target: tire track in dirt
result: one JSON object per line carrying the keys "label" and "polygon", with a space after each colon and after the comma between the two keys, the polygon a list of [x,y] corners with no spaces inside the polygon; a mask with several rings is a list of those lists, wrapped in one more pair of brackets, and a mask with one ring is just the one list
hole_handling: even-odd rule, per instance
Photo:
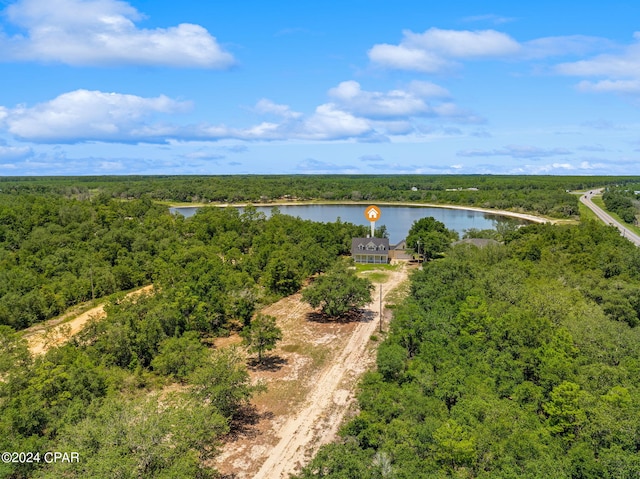
{"label": "tire track in dirt", "polygon": [[[79,314],[69,321],[65,319],[70,316],[66,314],[61,317],[52,319],[33,326],[25,331],[24,336],[28,343],[29,350],[33,356],[43,354],[53,347],[65,343],[73,336],[83,329],[87,322],[92,319],[103,319],[106,315],[104,308],[104,302],[84,312]],[[126,298],[134,297],[144,293],[148,293],[153,289],[153,285],[148,285],[127,293]]]}
{"label": "tire track in dirt", "polygon": [[[380,284],[375,286],[374,300],[364,312],[370,319],[357,325],[347,343],[336,359],[321,372],[308,395],[302,409],[284,421],[277,432],[280,441],[272,449],[265,451],[266,459],[253,479],[283,479],[298,471],[318,449],[322,445],[333,440],[348,408],[348,404],[353,400],[353,391],[342,389],[340,383],[349,382],[349,377],[359,377],[364,371],[369,363],[367,351],[367,345],[371,336],[378,327],[380,309],[378,301]],[[407,277],[406,268],[392,273],[383,288],[384,296]]]}

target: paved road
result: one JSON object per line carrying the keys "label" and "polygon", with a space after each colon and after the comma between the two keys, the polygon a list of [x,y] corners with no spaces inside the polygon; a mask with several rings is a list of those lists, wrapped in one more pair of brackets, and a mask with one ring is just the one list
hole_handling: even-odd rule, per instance
{"label": "paved road", "polygon": [[602,192],[602,189],[589,191],[585,194],[580,196],[580,201],[594,212],[598,218],[606,223],[616,227],[620,231],[622,235],[637,246],[640,246],[640,236],[639,236],[630,230],[599,207],[591,200],[593,196]]}

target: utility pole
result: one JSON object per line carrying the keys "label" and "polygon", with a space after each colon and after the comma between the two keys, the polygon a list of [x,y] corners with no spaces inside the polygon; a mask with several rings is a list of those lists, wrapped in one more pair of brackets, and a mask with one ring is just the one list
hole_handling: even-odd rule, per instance
{"label": "utility pole", "polygon": [[92,300],[95,300],[95,293],[93,277],[92,258],[90,260],[90,278],[91,284]]}
{"label": "utility pole", "polygon": [[383,318],[382,299],[382,283],[380,283],[379,294],[379,312],[380,316],[379,321],[379,330],[381,334],[382,332],[382,322]]}

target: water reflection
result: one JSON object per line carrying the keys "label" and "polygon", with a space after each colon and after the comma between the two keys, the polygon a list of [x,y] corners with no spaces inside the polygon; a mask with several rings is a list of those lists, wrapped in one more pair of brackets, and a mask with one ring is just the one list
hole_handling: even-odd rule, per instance
{"label": "water reflection", "polygon": [[[445,224],[447,228],[455,230],[462,236],[465,230],[472,228],[479,229],[495,229],[497,222],[505,217],[488,213],[465,210],[412,206],[394,206],[382,205],[381,210],[381,220],[376,223],[376,227],[386,226],[391,244],[396,243],[406,237],[407,233],[413,222],[421,218],[431,216]],[[333,222],[339,218],[343,221],[369,226],[364,217],[365,205],[278,205],[280,213],[320,222]],[[189,218],[197,211],[198,207],[179,207],[169,209],[173,213],[179,213]],[[269,216],[273,207],[256,207],[256,210]]]}

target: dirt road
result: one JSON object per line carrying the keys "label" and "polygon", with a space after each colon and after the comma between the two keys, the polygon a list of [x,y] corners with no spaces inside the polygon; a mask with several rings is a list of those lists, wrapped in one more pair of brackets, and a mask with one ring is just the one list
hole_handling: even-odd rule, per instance
{"label": "dirt road", "polygon": [[[49,349],[54,346],[62,344],[67,341],[81,330],[89,320],[93,318],[100,319],[105,316],[104,303],[103,303],[73,317],[73,313],[68,313],[58,318],[55,318],[33,326],[25,330],[24,337],[27,341],[32,355],[39,355],[44,353]],[[130,292],[126,297],[131,297],[152,291],[153,285],[148,285]],[[71,316],[73,319],[68,320]]]}
{"label": "dirt road", "polygon": [[[365,314],[370,320],[359,322],[352,332],[343,350],[314,378],[314,384],[301,407],[292,413],[276,430],[279,440],[275,447],[265,450],[261,456],[252,458],[257,463],[262,462],[260,469],[253,477],[257,479],[271,479],[288,478],[290,473],[298,471],[302,465],[306,464],[320,446],[333,440],[348,408],[354,397],[353,386],[358,382],[353,380],[359,377],[371,362],[371,352],[367,352],[367,345],[379,326],[379,285],[372,296],[376,299],[367,309]],[[407,277],[406,269],[391,272],[389,280],[383,284],[383,297]],[[350,384],[351,390],[344,389],[345,383]]]}

